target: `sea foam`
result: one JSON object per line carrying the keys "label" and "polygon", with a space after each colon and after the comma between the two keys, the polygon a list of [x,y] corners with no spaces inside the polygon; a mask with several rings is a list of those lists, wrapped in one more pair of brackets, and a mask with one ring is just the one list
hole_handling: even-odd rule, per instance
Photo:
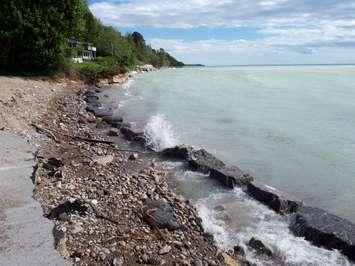
{"label": "sea foam", "polygon": [[[232,192],[226,192],[214,194],[207,198],[201,199],[197,202],[198,213],[202,219],[202,224],[205,230],[213,235],[218,245],[222,248],[231,249],[236,245],[242,246],[246,252],[246,256],[249,261],[258,265],[275,265],[275,263],[281,265],[315,265],[319,266],[328,265],[353,265],[341,254],[335,250],[328,250],[314,246],[303,238],[294,236],[289,230],[287,219],[275,213],[254,200],[249,198],[241,189],[237,188]],[[221,204],[226,207],[225,212],[238,212],[239,220],[243,215],[243,210],[238,209],[238,205],[231,204],[231,199],[243,205],[249,217],[248,226],[241,226],[238,231],[230,217],[225,219],[219,217],[225,217],[213,209],[213,207]],[[252,249],[248,247],[247,242],[253,237],[259,239],[273,250],[275,260],[264,257],[257,256]]]}
{"label": "sea foam", "polygon": [[163,114],[158,114],[151,117],[145,127],[144,132],[146,138],[148,143],[148,146],[157,151],[167,148],[172,147],[178,144],[178,140],[175,134],[172,126]]}

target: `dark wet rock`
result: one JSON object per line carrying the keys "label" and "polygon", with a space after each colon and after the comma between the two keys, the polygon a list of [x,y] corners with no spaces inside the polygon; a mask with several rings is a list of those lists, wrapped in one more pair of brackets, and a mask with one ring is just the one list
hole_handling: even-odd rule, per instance
{"label": "dark wet rock", "polygon": [[266,246],[265,246],[263,242],[253,237],[249,240],[248,245],[249,246],[255,250],[256,250],[257,254],[261,255],[265,255],[271,257],[273,256],[273,251],[272,253],[271,249]]}
{"label": "dark wet rock", "polygon": [[87,104],[86,111],[94,113],[100,108],[102,107],[101,103],[97,102],[98,103],[93,103]]}
{"label": "dark wet rock", "polygon": [[335,215],[330,214],[323,210],[318,208],[305,206],[299,209],[293,216],[291,220],[290,229],[295,235],[303,237],[307,240],[318,246],[330,249],[337,249],[354,261],[355,261],[355,224]]}
{"label": "dark wet rock", "polygon": [[174,213],[173,209],[168,203],[161,201],[146,199],[144,209],[144,213],[143,217],[145,221],[153,227],[157,227],[163,229],[163,228],[167,228],[169,230],[176,230],[181,228],[182,227],[174,215]]}
{"label": "dark wet rock", "polygon": [[107,123],[111,125],[111,126],[116,128],[120,128],[122,127],[123,119],[122,117],[115,115],[111,116],[103,117],[103,120]]}
{"label": "dark wet rock", "polygon": [[111,124],[121,123],[120,124],[123,122],[123,118],[119,116],[114,115],[116,116],[111,116],[103,117],[103,120],[108,123]]}
{"label": "dark wet rock", "polygon": [[111,137],[118,136],[119,136],[119,130],[115,128],[111,128],[111,130],[110,128],[107,134],[109,136],[113,136]]}
{"label": "dark wet rock", "polygon": [[189,146],[182,145],[171,148],[164,149],[161,153],[163,156],[171,159],[184,160],[186,161],[191,169],[195,171],[199,171],[204,173],[208,173],[212,169],[218,169],[225,166],[223,162],[208,152],[204,149],[199,149],[197,150]]}
{"label": "dark wet rock", "polygon": [[99,108],[99,109],[95,111],[95,115],[99,117],[105,117],[112,116],[113,114],[113,112],[111,108]]}
{"label": "dark wet rock", "polygon": [[225,165],[222,161],[218,159],[204,149],[201,149],[197,150],[193,150],[188,161],[189,164],[192,169],[196,171],[200,171],[204,173],[208,173],[211,169],[218,169],[224,167]]}
{"label": "dark wet rock", "polygon": [[226,208],[222,205],[218,205],[214,207],[214,210],[219,211],[224,211],[225,209]]}
{"label": "dark wet rock", "polygon": [[121,127],[120,130],[123,135],[124,135],[127,140],[131,141],[135,141],[140,143],[144,145],[146,142],[146,140],[144,136],[144,133],[140,131],[134,129],[130,127]]}
{"label": "dark wet rock", "polygon": [[58,169],[64,165],[62,161],[60,159],[54,158],[49,158],[46,163],[43,164],[43,168],[47,170],[49,176],[53,176],[57,173]]}
{"label": "dark wet rock", "polygon": [[247,184],[246,191],[247,194],[257,200],[266,205],[278,213],[283,214],[287,214],[296,212],[298,208],[299,208],[304,204],[299,200],[287,194],[269,186],[264,185],[256,182],[251,182]]}
{"label": "dark wet rock", "polygon": [[245,253],[244,249],[240,246],[234,246],[233,251],[235,256],[241,257],[245,257]]}
{"label": "dark wet rock", "polygon": [[182,146],[177,146],[170,148],[164,149],[161,153],[163,156],[171,159],[184,160],[188,160],[193,150],[193,148],[189,146],[181,145]]}
{"label": "dark wet rock", "polygon": [[217,169],[212,168],[210,171],[210,177],[217,180],[222,183],[222,184],[231,188],[233,188],[236,186],[241,186],[246,185],[252,181],[253,181],[253,177],[249,175],[243,173],[238,167],[234,166],[228,167],[229,166],[224,166],[224,167]]}
{"label": "dark wet rock", "polygon": [[52,219],[57,219],[64,213],[68,214],[69,213],[77,213],[80,215],[84,216],[87,212],[87,207],[77,200],[76,200],[73,202],[67,201],[63,203],[58,205],[57,207],[53,208],[47,216],[47,218]]}
{"label": "dark wet rock", "polygon": [[85,101],[88,103],[95,103],[99,101],[99,97],[95,95],[88,95],[85,97]]}
{"label": "dark wet rock", "polygon": [[138,159],[138,154],[137,153],[133,153],[129,156],[129,160],[134,160]]}

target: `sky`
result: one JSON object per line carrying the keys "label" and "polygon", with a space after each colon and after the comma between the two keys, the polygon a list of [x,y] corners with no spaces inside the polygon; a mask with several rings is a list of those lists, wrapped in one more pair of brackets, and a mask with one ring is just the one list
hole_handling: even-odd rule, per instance
{"label": "sky", "polygon": [[113,26],[123,33],[137,31],[143,34],[147,42],[154,48],[163,48],[178,59],[186,63],[200,63],[208,65],[239,65],[262,64],[306,64],[355,63],[355,0],[174,0],[89,0],[90,11],[105,24]]}

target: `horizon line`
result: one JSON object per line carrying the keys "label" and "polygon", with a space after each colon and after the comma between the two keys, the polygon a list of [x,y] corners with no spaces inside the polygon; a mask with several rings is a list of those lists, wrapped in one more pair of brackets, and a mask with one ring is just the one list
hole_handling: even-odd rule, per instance
{"label": "horizon line", "polygon": [[[246,66],[244,67],[251,66],[333,66],[355,66],[355,63],[299,63],[295,64],[230,64],[212,65],[208,65],[200,64],[206,67],[231,67],[236,66],[241,67]],[[194,65],[194,64],[190,64],[190,65]],[[195,64],[195,65],[199,65],[197,64]]]}

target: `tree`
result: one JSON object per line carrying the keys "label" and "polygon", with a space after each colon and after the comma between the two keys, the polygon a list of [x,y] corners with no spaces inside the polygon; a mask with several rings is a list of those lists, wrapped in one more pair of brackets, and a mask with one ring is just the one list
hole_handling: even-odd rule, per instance
{"label": "tree", "polygon": [[83,0],[2,0],[2,6],[0,10],[0,48],[0,68],[10,70],[26,69],[31,70],[44,70],[52,67],[61,62],[67,38],[74,36],[82,32],[84,26],[83,19],[83,11],[85,7]]}

